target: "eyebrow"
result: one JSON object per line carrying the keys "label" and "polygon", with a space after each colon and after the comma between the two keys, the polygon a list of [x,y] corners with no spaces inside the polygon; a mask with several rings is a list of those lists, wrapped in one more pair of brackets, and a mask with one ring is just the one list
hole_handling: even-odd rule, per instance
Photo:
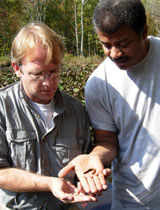
{"label": "eyebrow", "polygon": [[[129,41],[128,38],[125,38],[121,40],[116,41],[119,43],[126,42],[124,41]],[[106,42],[100,40],[102,44],[105,44],[103,45],[108,44],[110,43]]]}
{"label": "eyebrow", "polygon": [[128,38],[124,38],[124,39],[117,41],[120,43],[127,41],[129,41],[129,39]]}
{"label": "eyebrow", "polygon": [[[28,73],[39,74],[44,73],[44,70],[38,69],[39,70],[35,70]],[[59,68],[55,68],[57,69],[52,69],[47,72],[56,72],[54,73],[60,72],[61,69]]]}
{"label": "eyebrow", "polygon": [[38,74],[43,72],[43,70],[35,70],[37,71],[33,70],[35,71],[31,71],[28,73]]}

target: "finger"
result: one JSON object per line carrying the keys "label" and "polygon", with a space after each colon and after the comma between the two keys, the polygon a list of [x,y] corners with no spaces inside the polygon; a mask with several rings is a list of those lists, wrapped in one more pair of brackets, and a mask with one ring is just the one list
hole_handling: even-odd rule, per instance
{"label": "finger", "polygon": [[110,176],[112,172],[111,169],[107,168],[103,170],[103,175],[106,176]]}
{"label": "finger", "polygon": [[70,194],[69,194],[66,193],[62,194],[60,198],[61,198],[61,200],[65,203],[72,203],[74,199],[74,196]]}
{"label": "finger", "polygon": [[88,176],[87,179],[87,181],[89,185],[91,193],[96,193],[98,190],[95,183],[93,176],[91,177]]}
{"label": "finger", "polygon": [[81,183],[79,181],[77,184],[78,192],[86,193],[85,192],[83,188]]}
{"label": "finger", "polygon": [[100,182],[102,186],[105,185],[106,185],[106,179],[104,175],[102,174],[104,173],[99,173],[99,176],[98,174]]}
{"label": "finger", "polygon": [[[110,176],[112,173],[111,169],[107,168],[103,170],[103,175],[104,173],[105,178]],[[104,191],[105,190],[109,189],[108,188],[108,187],[105,183],[103,186]],[[103,179],[103,178],[102,177],[102,179]]]}
{"label": "finger", "polygon": [[83,188],[80,182],[77,183],[77,188],[78,188],[80,192],[81,190],[82,192]]}
{"label": "finger", "polygon": [[80,176],[78,172],[77,175],[79,179],[79,181],[80,181],[83,188],[86,193],[90,193],[91,191],[88,183],[87,178],[82,175],[81,174]]}
{"label": "finger", "polygon": [[108,188],[108,186],[107,185],[103,185],[103,190],[107,190]]}
{"label": "finger", "polygon": [[95,201],[97,200],[95,196],[91,194],[86,195],[85,193],[80,192],[76,192],[73,194],[66,194],[68,193],[63,194],[63,197],[61,194],[61,200],[65,203],[70,203],[85,202]]}
{"label": "finger", "polygon": [[94,181],[96,185],[96,187],[98,191],[102,191],[103,189],[103,185],[102,185],[100,180],[98,176],[94,176]]}
{"label": "finger", "polygon": [[[79,191],[79,189],[70,182],[68,181],[65,182],[68,184],[68,192],[74,193],[78,193]],[[67,188],[66,189],[67,191]]]}
{"label": "finger", "polygon": [[71,161],[70,163],[60,170],[58,174],[58,177],[62,178],[66,176],[68,173],[74,169],[74,165],[72,165]]}
{"label": "finger", "polygon": [[75,195],[74,196],[74,200],[71,202],[85,202],[96,201],[97,200],[95,196],[90,195],[86,195],[82,193],[81,194]]}
{"label": "finger", "polygon": [[65,203],[75,203],[80,202],[78,203],[82,202],[86,202],[95,201],[97,200],[95,196],[91,194],[86,195],[85,193],[77,192],[75,193],[71,195],[72,194],[67,194],[63,195],[63,198],[61,200]]}

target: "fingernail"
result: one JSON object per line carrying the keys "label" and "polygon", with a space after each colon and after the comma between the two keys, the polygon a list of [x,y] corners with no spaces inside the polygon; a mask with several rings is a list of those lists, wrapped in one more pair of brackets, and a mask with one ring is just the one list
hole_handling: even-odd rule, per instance
{"label": "fingernail", "polygon": [[104,190],[107,189],[107,185],[103,185],[103,188]]}

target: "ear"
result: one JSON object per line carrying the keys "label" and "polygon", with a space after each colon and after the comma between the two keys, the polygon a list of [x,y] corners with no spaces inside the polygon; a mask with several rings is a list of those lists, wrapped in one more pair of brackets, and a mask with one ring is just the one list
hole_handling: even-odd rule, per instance
{"label": "ear", "polygon": [[19,65],[14,62],[11,63],[11,64],[14,70],[14,71],[18,77],[21,77],[22,73],[21,73]]}
{"label": "ear", "polygon": [[148,33],[148,27],[149,26],[145,25],[143,31],[143,38],[146,39],[147,39]]}

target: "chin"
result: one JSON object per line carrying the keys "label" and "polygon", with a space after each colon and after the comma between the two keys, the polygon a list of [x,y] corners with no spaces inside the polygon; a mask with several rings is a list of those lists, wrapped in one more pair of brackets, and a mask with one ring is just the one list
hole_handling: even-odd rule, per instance
{"label": "chin", "polygon": [[127,70],[133,66],[134,65],[125,64],[127,65],[118,66],[120,70]]}
{"label": "chin", "polygon": [[42,97],[37,100],[38,102],[38,103],[42,104],[46,104],[50,102],[52,100],[53,96],[51,97],[44,97],[46,96]]}

